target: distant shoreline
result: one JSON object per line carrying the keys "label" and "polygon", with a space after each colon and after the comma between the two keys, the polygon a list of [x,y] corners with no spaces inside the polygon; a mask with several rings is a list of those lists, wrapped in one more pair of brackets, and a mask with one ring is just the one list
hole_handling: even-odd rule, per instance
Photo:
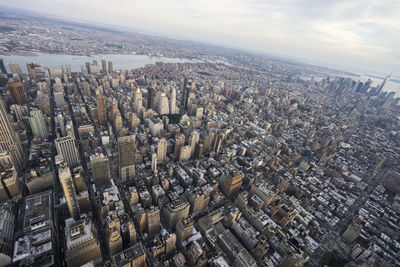
{"label": "distant shoreline", "polygon": [[14,56],[12,55],[19,56],[24,56],[35,57],[40,56],[37,53],[25,51],[0,51],[0,55],[9,56]]}

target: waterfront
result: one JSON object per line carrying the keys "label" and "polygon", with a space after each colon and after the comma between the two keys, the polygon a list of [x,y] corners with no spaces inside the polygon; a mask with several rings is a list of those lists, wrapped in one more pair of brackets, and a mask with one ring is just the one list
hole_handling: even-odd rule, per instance
{"label": "waterfront", "polygon": [[70,65],[72,71],[81,71],[81,66],[85,64],[85,62],[91,62],[96,59],[101,65],[101,60],[104,59],[108,61],[112,61],[115,70],[140,68],[150,64],[155,64],[156,62],[179,63],[197,63],[202,61],[194,59],[186,59],[162,57],[154,57],[145,55],[125,54],[116,54],[94,55],[88,56],[57,54],[37,53],[37,56],[15,55],[0,55],[3,59],[7,69],[9,72],[9,64],[12,63],[19,64],[22,71],[26,72],[26,64],[31,62],[40,64],[43,67],[47,67],[65,65]]}

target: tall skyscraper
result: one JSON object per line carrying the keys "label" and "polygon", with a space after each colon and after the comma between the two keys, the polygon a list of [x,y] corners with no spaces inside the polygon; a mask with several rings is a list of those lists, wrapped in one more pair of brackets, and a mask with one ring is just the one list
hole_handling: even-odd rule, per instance
{"label": "tall skyscraper", "polygon": [[76,147],[75,140],[72,136],[64,136],[66,137],[57,138],[55,141],[57,152],[58,154],[63,156],[64,160],[67,164],[69,166],[73,168],[79,165],[79,156],[78,151]]}
{"label": "tall skyscraper", "polygon": [[157,155],[158,154],[154,153],[152,155],[152,163],[151,168],[152,166],[152,171],[156,173],[157,171]]}
{"label": "tall skyscraper", "polygon": [[8,151],[12,157],[12,161],[17,164],[16,168],[20,170],[23,166],[24,158],[24,154],[22,146],[19,137],[15,135],[10,123],[4,101],[0,98],[0,149],[3,151]]}
{"label": "tall skyscraper", "polygon": [[70,214],[70,216],[74,218],[75,220],[79,219],[80,215],[80,213],[78,201],[76,193],[76,190],[73,178],[72,177],[70,169],[64,162],[63,164],[61,164],[58,171],[59,171],[59,178],[64,194]]}
{"label": "tall skyscraper", "polygon": [[222,191],[225,195],[228,198],[237,193],[238,193],[243,182],[243,173],[239,171],[236,171],[232,172],[224,178],[222,185]]}
{"label": "tall skyscraper", "polygon": [[179,158],[180,152],[181,147],[183,147],[185,143],[185,135],[181,133],[180,133],[176,139],[175,141],[174,150],[174,158],[177,159]]}
{"label": "tall skyscraper", "polygon": [[192,81],[185,78],[184,81],[182,89],[182,96],[181,100],[180,113],[183,114],[186,112],[188,103],[189,96],[192,85]]}
{"label": "tall skyscraper", "polygon": [[28,101],[28,99],[26,91],[23,83],[21,82],[10,82],[7,84],[11,94],[12,98],[14,104],[17,104],[22,105],[27,103]]}
{"label": "tall skyscraper", "polygon": [[126,180],[130,180],[134,177],[135,173],[135,160],[134,156],[135,148],[135,138],[134,134],[129,136],[121,137],[118,138],[118,146],[119,168],[119,174],[120,178],[124,183]]}
{"label": "tall skyscraper", "polygon": [[390,80],[390,76],[386,76],[384,80],[380,86],[378,88],[376,92],[376,95],[382,94],[381,93],[383,90],[385,86],[389,81]]}
{"label": "tall skyscraper", "polygon": [[157,106],[157,110],[156,111],[161,115],[165,114],[169,114],[169,105],[167,95],[166,97],[165,93],[161,93],[159,101]]}
{"label": "tall skyscraper", "polygon": [[147,232],[150,236],[154,236],[156,234],[160,231],[160,211],[158,207],[156,206],[152,206],[147,212],[147,223],[146,228]]}
{"label": "tall skyscraper", "polygon": [[167,148],[167,143],[166,139],[163,138],[159,140],[157,147],[157,158],[159,162],[165,162],[166,158]]}
{"label": "tall skyscraper", "polygon": [[191,149],[191,147],[189,146],[183,146],[180,148],[179,161],[186,161],[190,159]]}
{"label": "tall skyscraper", "polygon": [[110,60],[108,63],[108,70],[111,75],[113,72],[113,64]]}
{"label": "tall skyscraper", "polygon": [[196,144],[198,143],[200,136],[199,132],[197,130],[193,130],[189,139],[189,144],[191,148],[191,152],[190,154],[192,157],[195,151]]}
{"label": "tall skyscraper", "polygon": [[99,125],[104,126],[108,125],[107,124],[107,115],[105,105],[105,101],[101,88],[97,96],[97,105],[98,117]]}
{"label": "tall skyscraper", "polygon": [[150,87],[149,89],[148,87],[148,91],[147,108],[150,109],[155,110],[155,106],[156,90],[154,88]]}
{"label": "tall skyscraper", "polygon": [[102,73],[106,74],[107,72],[107,64],[106,60],[103,59],[101,60],[102,64]]}
{"label": "tall skyscraper", "polygon": [[4,62],[2,58],[0,58],[0,70],[3,74],[7,74],[7,72]]}
{"label": "tall skyscraper", "polygon": [[40,73],[41,71],[41,66],[37,64],[33,63],[27,63],[27,67],[28,73],[30,77],[30,79],[31,79],[36,81],[37,79],[37,73]]}
{"label": "tall skyscraper", "polygon": [[170,112],[171,114],[175,114],[177,113],[176,110],[176,90],[174,85],[171,90],[170,103]]}
{"label": "tall skyscraper", "polygon": [[188,217],[179,221],[176,227],[177,242],[180,243],[185,240],[193,234],[193,232],[194,222],[192,218]]}
{"label": "tall skyscraper", "polygon": [[163,215],[168,227],[171,229],[175,228],[176,224],[182,219],[187,218],[189,214],[190,206],[189,202],[181,198],[178,199],[168,203],[164,208],[163,211]]}
{"label": "tall skyscraper", "polygon": [[48,138],[48,132],[46,124],[45,119],[41,110],[36,109],[32,109],[30,113],[29,121],[33,134],[38,138],[39,138],[43,139]]}
{"label": "tall skyscraper", "polygon": [[139,87],[137,87],[137,89],[135,93],[134,102],[134,106],[136,113],[139,113],[141,111],[143,103],[142,93]]}
{"label": "tall skyscraper", "polygon": [[102,154],[95,154],[90,157],[90,160],[93,177],[94,182],[96,186],[106,185],[107,186],[110,184],[111,174],[110,175],[109,159]]}

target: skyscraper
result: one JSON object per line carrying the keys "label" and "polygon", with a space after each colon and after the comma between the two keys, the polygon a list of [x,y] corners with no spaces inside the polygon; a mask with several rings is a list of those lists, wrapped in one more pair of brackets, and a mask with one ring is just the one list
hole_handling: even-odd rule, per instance
{"label": "skyscraper", "polygon": [[15,135],[8,118],[7,112],[4,101],[0,98],[0,149],[3,151],[7,151],[10,153],[13,162],[16,162],[17,166],[14,166],[18,169],[21,169],[23,166],[24,158],[24,154],[21,143],[19,137]]}
{"label": "skyscraper", "polygon": [[191,148],[191,152],[190,154],[192,157],[195,151],[196,144],[198,143],[200,136],[199,132],[197,130],[193,130],[189,139],[189,145]]}
{"label": "skyscraper", "polygon": [[106,74],[107,72],[107,64],[106,60],[103,59],[101,60],[102,64],[102,73]]}
{"label": "skyscraper", "polygon": [[41,110],[36,109],[32,109],[30,113],[29,121],[33,134],[38,138],[39,138],[43,139],[48,138],[48,132],[46,124],[45,119]]}
{"label": "skyscraper", "polygon": [[108,70],[111,75],[113,72],[113,64],[110,60],[108,63]]}
{"label": "skyscraper", "polygon": [[78,151],[75,144],[75,139],[71,136],[64,136],[66,137],[57,138],[55,141],[57,152],[58,154],[63,156],[64,161],[66,162],[68,166],[73,167],[75,167],[79,165],[79,156]]}
{"label": "skyscraper", "polygon": [[109,159],[102,154],[95,154],[90,157],[91,168],[92,168],[93,179],[96,186],[107,185],[109,185],[111,177],[109,163]]}
{"label": "skyscraper", "polygon": [[388,82],[390,80],[390,76],[386,76],[384,80],[380,86],[378,88],[375,95],[377,95],[381,94],[381,93],[383,90],[385,86]]}
{"label": "skyscraper", "polygon": [[98,117],[99,125],[104,126],[107,124],[107,115],[105,105],[105,101],[101,88],[97,96],[97,105]]}
{"label": "skyscraper", "polygon": [[176,114],[176,90],[174,85],[171,90],[170,103],[170,113],[172,114]]}
{"label": "skyscraper", "polygon": [[188,217],[179,221],[176,227],[177,242],[180,243],[185,240],[192,235],[193,231],[194,222],[192,218]]}
{"label": "skyscraper", "polygon": [[7,72],[4,62],[2,58],[0,58],[0,70],[3,74],[7,74]]}
{"label": "skyscraper", "polygon": [[163,211],[163,215],[165,220],[167,224],[170,229],[175,228],[176,224],[183,218],[187,218],[189,214],[190,206],[189,202],[181,198],[170,202],[164,207]]}
{"label": "skyscraper", "polygon": [[118,138],[118,147],[119,169],[119,174],[120,178],[124,183],[127,179],[128,180],[132,179],[135,174],[135,160],[134,156],[135,148],[135,138],[134,134],[129,136],[121,137]]}
{"label": "skyscraper", "polygon": [[37,80],[37,76],[36,74],[41,72],[41,66],[37,64],[33,63],[27,63],[27,67],[28,73],[30,77],[30,79],[37,81],[35,80]]}
{"label": "skyscraper", "polygon": [[180,152],[181,147],[183,147],[185,143],[185,135],[181,133],[180,133],[176,139],[175,141],[174,150],[174,158],[177,159],[179,158]]}
{"label": "skyscraper", "polygon": [[155,106],[156,90],[154,88],[150,87],[149,89],[148,87],[148,91],[147,108],[150,109],[155,110]]}
{"label": "skyscraper", "polygon": [[157,155],[158,154],[154,153],[152,155],[152,166],[151,164],[152,171],[156,173],[157,171]]}
{"label": "skyscraper", "polygon": [[147,212],[147,223],[146,227],[147,229],[147,233],[151,236],[158,233],[160,229],[160,211],[158,207],[156,206],[152,206]]}
{"label": "skyscraper", "polygon": [[134,106],[136,113],[139,113],[141,111],[143,103],[142,93],[139,87],[137,87],[137,89],[135,93],[134,102]]}
{"label": "skyscraper", "polygon": [[183,146],[180,148],[179,161],[186,161],[190,159],[191,147],[189,146]]}
{"label": "skyscraper", "polygon": [[225,195],[228,198],[237,193],[237,191],[238,193],[243,182],[243,173],[239,171],[235,171],[233,172],[232,172],[224,178],[222,185],[222,191]]}
{"label": "skyscraper", "polygon": [[182,96],[181,100],[180,113],[183,114],[186,112],[188,103],[189,96],[192,85],[192,81],[185,78],[184,81],[182,89]]}
{"label": "skyscraper", "polygon": [[166,139],[163,138],[159,140],[157,147],[157,158],[159,162],[165,162],[166,158],[167,148],[167,143]]}
{"label": "skyscraper", "polygon": [[10,82],[7,84],[11,94],[12,98],[14,104],[17,104],[22,105],[27,103],[28,101],[28,99],[26,91],[24,86],[22,82]]}
{"label": "skyscraper", "polygon": [[161,93],[159,101],[157,106],[157,110],[156,111],[161,115],[165,114],[169,114],[169,105],[167,95],[166,97],[165,93]]}
{"label": "skyscraper", "polygon": [[59,178],[64,194],[70,214],[70,216],[74,218],[75,220],[79,219],[80,213],[78,201],[76,193],[76,190],[74,182],[71,173],[70,168],[64,163],[60,165],[59,170]]}

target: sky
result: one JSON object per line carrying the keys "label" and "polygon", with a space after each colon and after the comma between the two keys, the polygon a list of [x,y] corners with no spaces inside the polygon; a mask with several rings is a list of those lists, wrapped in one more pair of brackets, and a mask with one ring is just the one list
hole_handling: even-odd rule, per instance
{"label": "sky", "polygon": [[1,5],[37,12],[41,12],[96,24],[117,26],[141,32],[189,40],[264,53],[268,55],[291,58],[314,64],[322,63],[326,65],[357,68],[383,74],[391,74],[400,77],[400,0],[394,0],[236,0],[78,0],[2,0]]}

